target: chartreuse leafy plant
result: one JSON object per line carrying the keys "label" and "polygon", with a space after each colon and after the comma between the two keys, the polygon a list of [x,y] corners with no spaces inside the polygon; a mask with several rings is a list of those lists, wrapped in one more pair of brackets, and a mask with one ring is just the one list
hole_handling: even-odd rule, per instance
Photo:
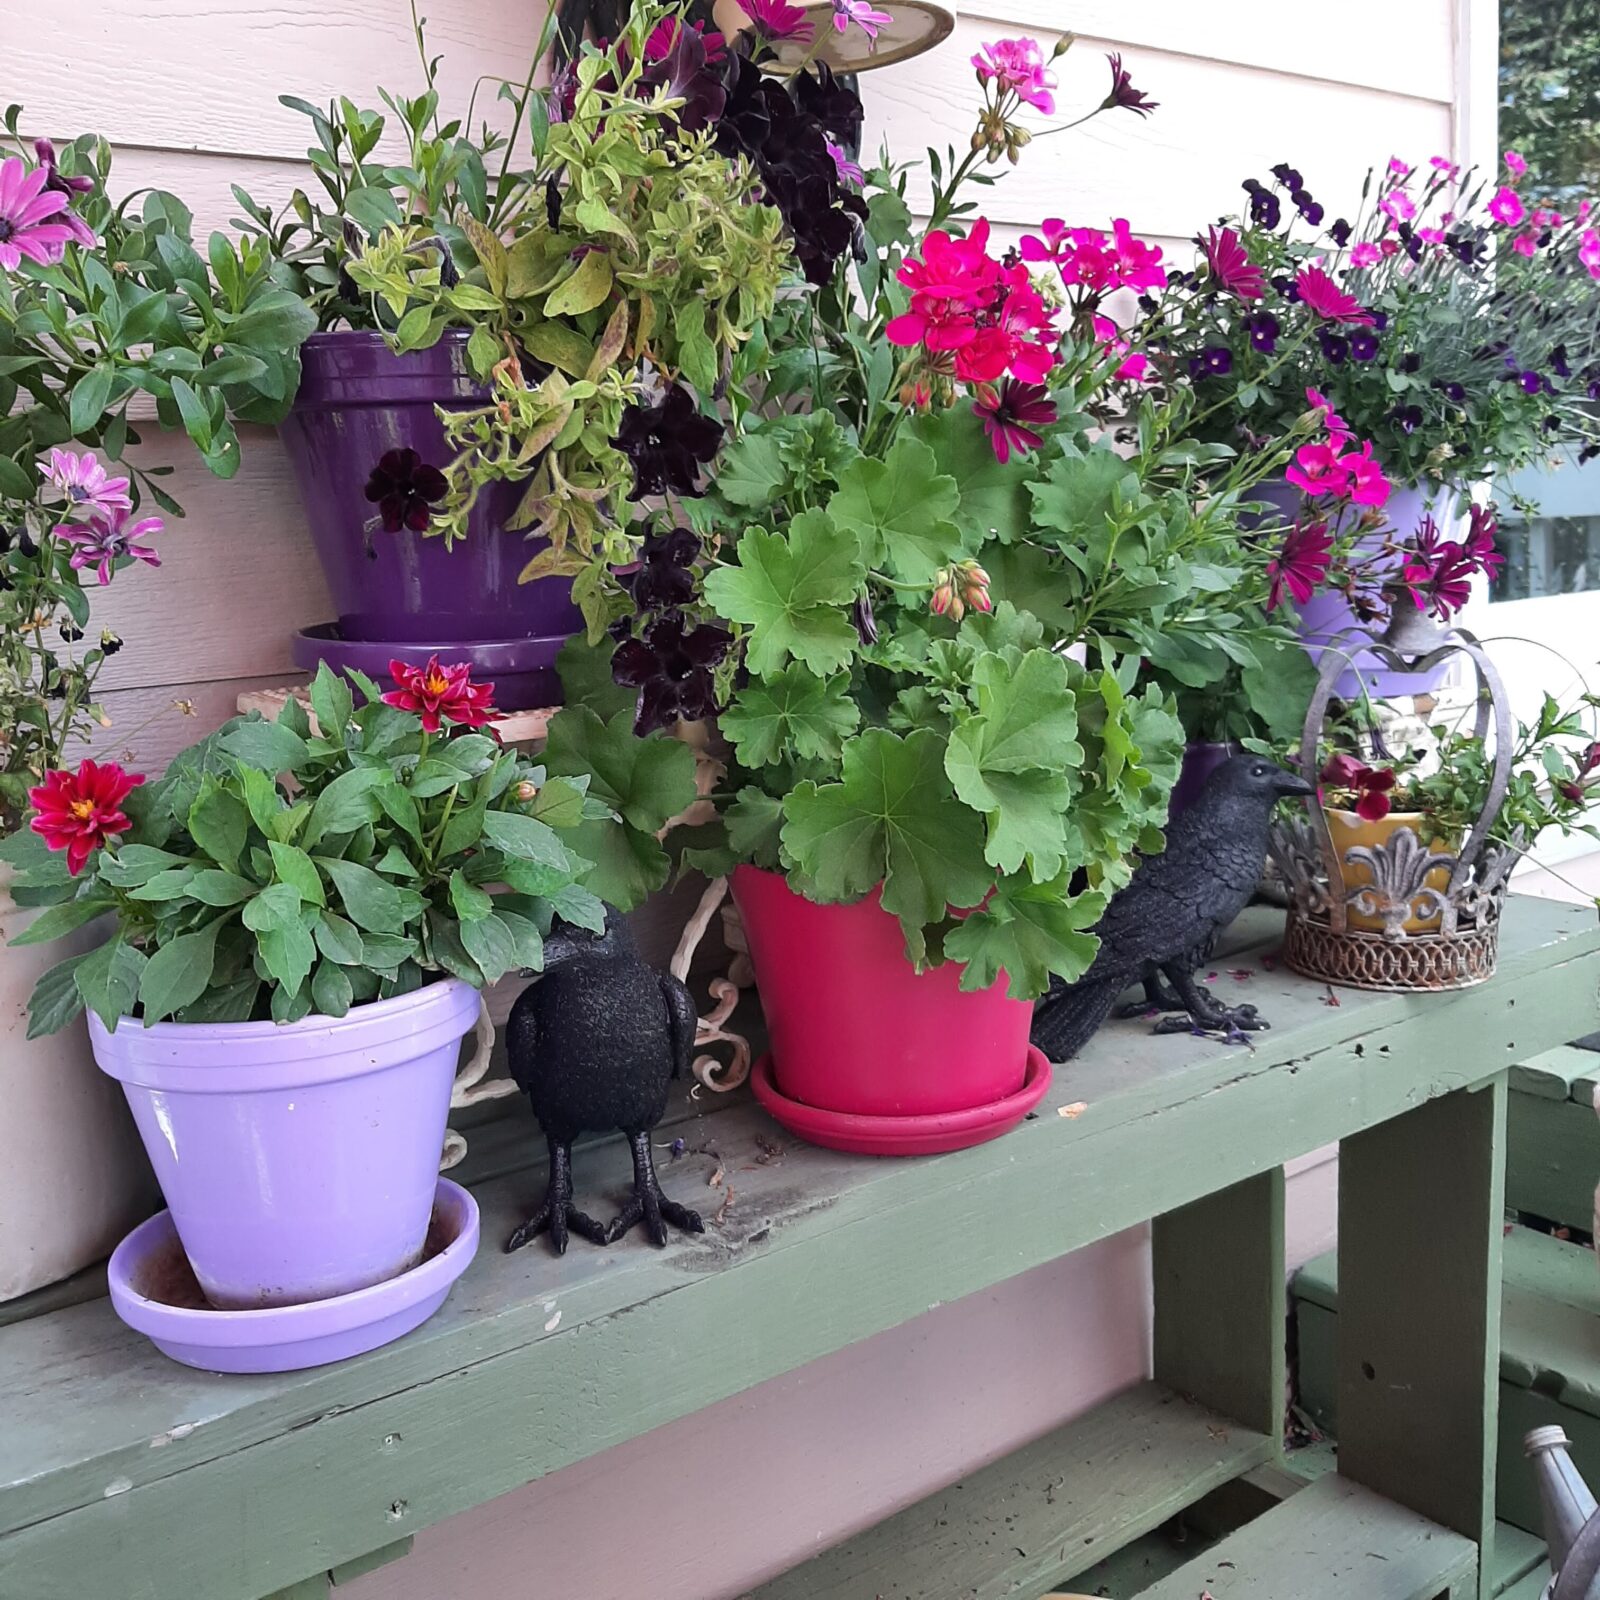
{"label": "chartreuse leafy plant", "polygon": [[[311,688],[311,716],[292,699],[276,721],[238,718],[178,757],[161,780],[139,786],[119,772],[115,788],[59,773],[61,795],[37,790],[40,830],[19,832],[0,846],[0,857],[15,869],[16,900],[45,908],[18,942],[43,943],[103,917],[112,918],[112,935],[94,951],[65,960],[41,978],[30,1009],[30,1036],[57,1030],[88,1005],[110,1028],[123,1016],[155,1022],[293,1021],[313,1012],[340,1017],[354,1004],[397,995],[448,974],[480,987],[515,969],[542,966],[542,940],[554,918],[600,930],[605,906],[584,882],[591,863],[573,846],[616,826],[611,807],[591,794],[587,771],[556,775],[485,733],[448,722],[430,735],[418,713],[382,701],[374,684],[355,673],[347,682],[323,667]],[[78,856],[68,841],[75,827],[93,848]]]}

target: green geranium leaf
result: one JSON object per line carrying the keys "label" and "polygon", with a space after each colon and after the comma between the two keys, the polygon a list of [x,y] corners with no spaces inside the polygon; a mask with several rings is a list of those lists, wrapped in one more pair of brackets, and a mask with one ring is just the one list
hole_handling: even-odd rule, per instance
{"label": "green geranium leaf", "polygon": [[740,789],[725,815],[729,845],[739,856],[762,868],[775,871],[781,867],[781,832],[784,819],[782,802],[754,786]]}
{"label": "green geranium leaf", "polygon": [[612,677],[612,661],[615,645],[608,637],[597,644],[589,644],[581,631],[564,642],[555,663],[564,693],[566,706],[587,706],[605,721],[624,709],[631,713],[636,703],[637,691],[617,684]]}
{"label": "green geranium leaf", "polygon": [[983,859],[983,829],[979,818],[956,797],[944,772],[945,742],[928,729],[903,737],[882,729],[869,729],[845,747],[842,782],[820,785],[803,781],[787,798],[781,845],[825,901],[854,901],[882,882],[884,907],[900,917],[909,934],[943,918],[948,908],[976,905],[992,886],[994,875]]}
{"label": "green geranium leaf", "polygon": [[146,1025],[156,1022],[197,1001],[210,985],[215,959],[215,947],[221,919],[198,931],[181,935],[159,949],[149,959],[138,979],[138,995]]}
{"label": "green geranium leaf", "polygon": [[962,406],[924,413],[911,421],[910,434],[933,449],[939,471],[952,475],[957,485],[959,503],[953,518],[974,549],[990,537],[1009,544],[1025,537],[1032,518],[1027,486],[1038,470],[1036,461],[1019,456],[1004,464],[998,462],[983,427],[969,407]]}
{"label": "green geranium leaf", "polygon": [[601,934],[605,931],[607,910],[605,902],[589,890],[580,885],[568,884],[556,889],[543,897],[554,913],[568,923]]}
{"label": "green geranium leaf", "polygon": [[896,576],[911,582],[923,582],[962,553],[963,535],[953,519],[960,501],[955,478],[939,473],[932,448],[903,432],[882,461],[858,455],[839,475],[839,488],[828,503],[828,515],[837,526],[858,534],[863,562],[872,569],[886,564]]}
{"label": "green geranium leaf", "polygon": [[781,440],[775,432],[765,430],[746,434],[729,447],[717,467],[714,492],[722,499],[733,505],[759,511],[773,502],[787,484],[789,476],[781,455]]}
{"label": "green geranium leaf", "polygon": [[1052,973],[1073,982],[1090,968],[1100,941],[1088,931],[1104,913],[1106,898],[1097,892],[1070,898],[1065,876],[1051,883],[1002,882],[982,908],[972,913],[944,936],[945,955],[966,964],[960,984],[964,990],[987,988],[1005,974],[1008,994],[1015,999],[1032,1000],[1047,991]]}
{"label": "green geranium leaf", "polygon": [[822,680],[803,667],[792,664],[766,680],[755,680],[742,689],[720,719],[721,730],[734,742],[742,766],[753,769],[772,764],[785,755],[832,760],[839,758],[845,738],[856,730],[860,720],[859,706],[848,694],[849,678],[844,672]]}
{"label": "green geranium leaf", "polygon": [[1059,456],[1052,462],[1044,481],[1033,481],[1029,486],[1038,522],[1062,535],[1061,543],[1085,550],[1091,564],[1106,561],[1111,550],[1109,518],[1117,503],[1130,501],[1138,494],[1138,477],[1131,465],[1108,446],[1091,449],[1081,456]]}
{"label": "green geranium leaf", "polygon": [[140,991],[142,976],[147,964],[146,955],[118,936],[91,952],[76,968],[75,983],[81,999],[100,1019],[106,1027],[114,1029],[119,1018],[130,1015]]}
{"label": "green geranium leaf", "polygon": [[529,814],[552,827],[562,829],[576,827],[583,821],[586,788],[572,778],[551,778],[541,785],[529,809]]}
{"label": "green geranium leaf", "polygon": [[754,526],[746,530],[736,549],[737,564],[715,568],[704,580],[705,595],[721,616],[752,628],[746,643],[746,660],[752,671],[764,677],[776,672],[793,657],[822,677],[847,667],[860,641],[845,607],[858,594],[865,576],[857,535],[835,525],[826,513],[812,509],[790,522],[787,537]]}

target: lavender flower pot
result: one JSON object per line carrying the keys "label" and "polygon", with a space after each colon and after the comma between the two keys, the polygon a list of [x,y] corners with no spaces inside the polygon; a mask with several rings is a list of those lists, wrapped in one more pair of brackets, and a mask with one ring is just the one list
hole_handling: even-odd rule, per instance
{"label": "lavender flower pot", "polygon": [[[1358,700],[1364,688],[1372,698],[1388,699],[1432,693],[1450,676],[1451,663],[1443,663],[1426,673],[1405,673],[1378,666],[1367,654],[1374,630],[1358,618],[1341,594],[1323,590],[1300,608],[1300,637],[1313,661],[1319,664],[1323,653],[1331,647],[1350,656],[1350,664],[1336,681],[1335,693],[1344,700]],[[1395,489],[1385,509],[1387,524],[1407,539],[1418,529],[1425,514],[1431,513],[1447,537],[1454,537],[1459,493],[1453,488],[1432,491],[1416,487]],[[1286,483],[1260,486],[1251,496],[1269,503],[1286,517],[1292,517],[1300,505],[1300,491]],[[1364,544],[1374,552],[1384,541],[1381,531]]]}
{"label": "lavender flower pot", "polygon": [[527,485],[498,483],[483,490],[468,520],[468,537],[448,551],[442,539],[385,530],[364,491],[377,462],[389,451],[410,447],[429,465],[442,468],[451,454],[436,408],[463,409],[483,403],[486,393],[468,371],[465,333],[454,329],[429,349],[397,356],[378,333],[344,331],[313,335],[303,347],[301,387],[280,432],[293,467],[314,544],[337,607],[339,636],[343,641],[435,646],[516,641],[527,659],[516,670],[549,665],[561,643],[582,625],[570,596],[571,580],[554,578],[519,586],[517,576],[539,546],[507,528]]}
{"label": "lavender flower pot", "polygon": [[477,1020],[480,996],[471,986],[453,978],[393,999],[355,1007],[342,1019],[311,1015],[298,1023],[158,1024],[149,1028],[124,1017],[113,1033],[91,1014],[91,1041],[100,1069],[121,1082],[187,1256],[210,1304],[230,1310],[296,1305],[350,1293],[393,1278],[418,1264],[427,1235],[460,1041]]}

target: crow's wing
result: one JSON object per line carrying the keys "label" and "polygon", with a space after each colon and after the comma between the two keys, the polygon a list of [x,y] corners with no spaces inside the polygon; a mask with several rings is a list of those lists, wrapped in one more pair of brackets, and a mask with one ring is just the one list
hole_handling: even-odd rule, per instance
{"label": "crow's wing", "polygon": [[505,1033],[510,1074],[524,1093],[529,1092],[532,1068],[537,1059],[538,1043],[538,1004],[537,985],[527,989],[514,1005],[507,1021]]}
{"label": "crow's wing", "polygon": [[672,1074],[676,1079],[687,1070],[693,1055],[698,1026],[698,1016],[693,1000],[684,984],[671,974],[661,974],[659,980],[667,1009],[672,1051]]}

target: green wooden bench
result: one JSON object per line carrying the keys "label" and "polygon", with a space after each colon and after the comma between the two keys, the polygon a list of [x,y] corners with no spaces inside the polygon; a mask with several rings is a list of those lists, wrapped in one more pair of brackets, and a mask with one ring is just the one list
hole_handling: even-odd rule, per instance
{"label": "green wooden bench", "polygon": [[[1001,1141],[935,1160],[875,1162],[784,1141],[749,1101],[680,1101],[661,1135],[699,1152],[662,1168],[674,1193],[703,1184],[709,1232],[658,1252],[641,1245],[505,1257],[496,1248],[542,1185],[531,1127],[518,1119],[475,1141],[468,1175],[482,1206],[485,1247],[438,1317],[394,1346],[328,1369],[263,1378],[215,1377],[170,1365],[94,1300],[0,1328],[0,1600],[320,1597],[334,1575],[399,1552],[417,1530],[926,1311],[1154,1217],[1155,1380],[1039,1444],[1040,1458],[999,1464],[1027,1540],[991,1540],[960,1576],[973,1595],[1040,1595],[1199,1496],[1277,1456],[1284,1384],[1283,1161],[1342,1139],[1339,1479],[1286,1501],[1239,1534],[1250,1550],[1315,1541],[1332,1556],[1369,1544],[1393,1555],[1403,1586],[1296,1588],[1295,1595],[1488,1596],[1490,1565],[1507,1068],[1593,1028],[1600,936],[1592,911],[1520,901],[1508,910],[1499,977],[1478,990],[1439,996],[1337,995],[1245,957],[1253,998],[1276,1025],[1244,1049],[1114,1023],[1062,1072],[1038,1116]],[[948,1546],[896,1532],[896,1518],[785,1579],[806,1595],[960,1594],[949,1563],[980,1544],[980,1521],[958,1508]],[[579,1150],[579,1180],[588,1195],[627,1187],[627,1150],[614,1139]],[[1275,946],[1282,918],[1253,912],[1239,938]],[[858,1564],[829,1591],[821,1579],[853,1549]]]}

